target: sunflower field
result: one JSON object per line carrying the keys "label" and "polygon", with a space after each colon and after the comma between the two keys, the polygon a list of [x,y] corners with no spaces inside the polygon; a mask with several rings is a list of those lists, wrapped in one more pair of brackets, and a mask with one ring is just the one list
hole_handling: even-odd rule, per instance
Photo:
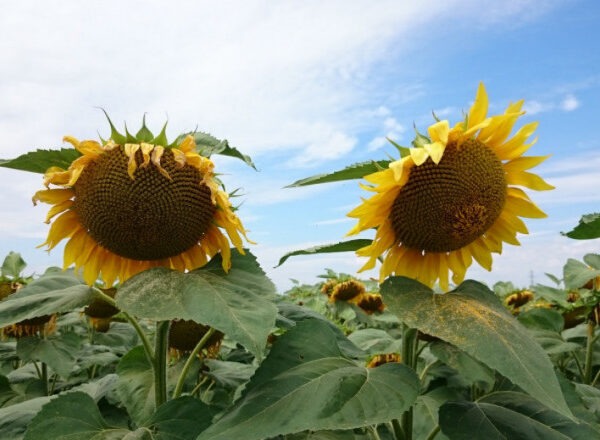
{"label": "sunflower field", "polygon": [[[64,244],[63,265],[32,275],[17,250],[4,257],[0,275],[0,439],[295,440],[600,439],[600,254],[588,254],[565,262],[562,275],[548,274],[548,283],[517,287],[508,280],[489,286],[466,277],[473,262],[491,271],[493,254],[499,254],[505,244],[518,245],[517,234],[528,234],[525,220],[546,217],[527,192],[554,189],[530,170],[548,157],[524,155],[535,143],[536,122],[518,126],[524,101],[512,102],[501,115],[489,115],[487,89],[480,83],[472,106],[456,124],[438,118],[406,148],[392,141],[400,157],[355,164],[329,174],[307,177],[288,186],[296,187],[356,179],[369,194],[347,214],[357,222],[347,235],[373,234],[289,252],[280,261],[322,253],[350,252],[365,258],[362,270],[380,269],[377,280],[326,269],[316,285],[297,283],[288,292],[278,292],[251,251],[254,243],[221,180],[211,157],[218,154],[234,157],[254,168],[252,160],[225,141],[201,132],[184,133],[169,142],[165,125],[157,136],[144,123],[135,134],[118,132],[109,117],[110,138],[97,140],[64,138],[73,148],[35,151],[1,162],[0,166],[41,174],[41,189],[32,195],[34,203],[48,204],[46,250]],[[588,213],[568,235],[573,241],[600,238],[600,215]]]}

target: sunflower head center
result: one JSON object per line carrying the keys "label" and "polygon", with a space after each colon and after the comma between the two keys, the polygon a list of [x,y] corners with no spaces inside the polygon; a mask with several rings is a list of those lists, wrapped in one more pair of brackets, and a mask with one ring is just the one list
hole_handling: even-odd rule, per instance
{"label": "sunflower head center", "polygon": [[484,234],[493,224],[500,215],[504,206],[507,188],[504,169],[501,162],[491,149],[478,140],[470,139],[461,144],[449,143],[441,160],[437,166],[430,158],[422,165],[411,168],[408,181],[400,190],[391,209],[390,218],[397,241],[409,248],[430,252],[450,252],[464,247]]}
{"label": "sunflower head center", "polygon": [[157,260],[172,257],[184,252],[196,244],[210,227],[216,209],[211,200],[211,189],[202,182],[203,177],[198,169],[188,164],[182,165],[174,160],[173,152],[166,149],[161,159],[161,166],[170,178],[166,177],[154,163],[143,164],[142,151],[136,151],[135,161],[139,164],[132,179],[128,174],[128,157],[120,146],[105,152],[86,166],[74,186],[75,195],[73,208],[86,231],[103,247],[120,256],[136,260]]}

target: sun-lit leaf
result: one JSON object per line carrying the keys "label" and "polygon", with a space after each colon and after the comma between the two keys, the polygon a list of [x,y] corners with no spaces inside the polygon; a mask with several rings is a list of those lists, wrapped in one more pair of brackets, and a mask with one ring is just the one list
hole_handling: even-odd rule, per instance
{"label": "sun-lit leaf", "polygon": [[570,238],[577,239],[594,239],[600,237],[600,213],[595,213],[582,216],[577,226],[572,230],[568,232],[563,234]]}
{"label": "sun-lit leaf", "polygon": [[185,133],[181,135],[173,142],[172,146],[178,146],[184,138],[189,135],[193,136],[196,144],[198,153],[205,157],[210,157],[214,154],[218,154],[239,159],[256,170],[256,168],[252,160],[249,156],[242,153],[236,148],[229,145],[229,142],[225,139],[221,140],[207,133],[195,131],[196,132]]}
{"label": "sun-lit leaf", "polygon": [[117,394],[134,422],[139,425],[144,425],[151,417],[155,410],[155,405],[154,378],[152,366],[149,362],[142,346],[138,346],[133,349],[122,358],[117,367],[118,379],[116,389]]}
{"label": "sun-lit leaf", "polygon": [[26,263],[21,256],[21,254],[16,252],[11,251],[5,258],[0,271],[0,275],[3,277],[7,277],[13,279],[17,279],[21,276],[21,272],[25,269]]}
{"label": "sun-lit leaf", "polygon": [[587,440],[598,437],[600,433],[584,422],[578,423],[558,412],[552,410],[528,395],[515,392],[500,392],[490,394],[475,402],[447,402],[440,409],[440,425],[443,433],[451,439],[466,439],[480,438],[488,440],[564,440],[568,439],[579,440]]}
{"label": "sun-lit leaf", "polygon": [[403,277],[390,277],[380,287],[387,307],[410,327],[418,329],[427,334],[435,336],[458,347],[479,361],[496,370],[527,392],[553,409],[570,417],[571,413],[565,402],[555,375],[553,366],[545,352],[529,333],[504,307],[499,299],[483,284],[473,281],[465,281],[453,291],[445,294],[436,294],[429,288],[411,279]]}
{"label": "sun-lit leaf", "polygon": [[148,424],[157,430],[154,439],[159,440],[188,440],[196,438],[197,435],[211,424],[213,414],[210,408],[200,400],[188,396],[184,396],[174,400],[169,401],[159,407],[155,414],[153,415]]}
{"label": "sun-lit leaf", "polygon": [[563,289],[546,286],[537,284],[534,288],[535,294],[541,298],[551,303],[556,304],[564,308],[569,307],[570,303],[566,300],[568,299],[567,294]]}
{"label": "sun-lit leaf", "polygon": [[563,268],[565,288],[570,289],[577,289],[583,287],[588,281],[592,280],[600,275],[600,269],[593,268],[584,263],[574,259],[569,258]]}
{"label": "sun-lit leaf", "polygon": [[54,166],[66,169],[69,167],[74,160],[82,155],[76,149],[70,148],[71,149],[49,150],[38,150],[26,153],[13,159],[5,160],[0,159],[0,167],[2,167],[44,174],[48,168]]}
{"label": "sun-lit leaf", "polygon": [[293,256],[304,255],[345,252],[353,252],[372,243],[372,240],[366,239],[354,239],[332,244],[320,245],[301,250],[298,250],[287,253],[281,257],[276,267],[280,266],[289,258]]}
{"label": "sun-lit leaf", "polygon": [[93,296],[93,290],[88,286],[84,284],[70,272],[50,269],[40,277],[10,296],[0,303],[0,328],[26,319],[73,310],[87,304]]}
{"label": "sun-lit leaf", "polygon": [[[41,410],[33,419],[27,429],[24,440],[62,440],[66,439],[73,440],[122,440],[130,430],[110,427],[104,420],[94,400],[88,395],[82,392],[72,392],[60,396],[43,406]],[[137,437],[152,440],[151,436],[149,431],[146,436]]]}
{"label": "sun-lit leaf", "polygon": [[118,291],[116,301],[119,308],[134,315],[159,321],[177,319],[192,320],[215,328],[243,345],[258,358],[262,358],[267,339],[275,322],[277,310],[273,301],[276,290],[273,284],[266,276],[256,261],[255,257],[249,253],[243,256],[234,251],[232,255],[232,267],[227,275],[222,269],[220,257],[216,257],[206,266],[188,273],[183,273],[165,268],[155,268],[141,273],[125,282]]}
{"label": "sun-lit leaf", "polygon": [[17,341],[17,353],[22,360],[27,361],[40,361],[45,363],[63,378],[67,378],[73,369],[76,363],[78,352],[82,342],[80,337],[73,333],[67,333],[60,335],[55,335],[45,338],[41,338],[36,336],[21,338]]}
{"label": "sun-lit leaf", "polygon": [[299,180],[291,184],[286,186],[286,188],[305,186],[309,185],[341,181],[350,180],[361,179],[365,176],[381,170],[386,169],[391,161],[387,160],[380,160],[378,161],[370,161],[357,163],[340,170],[331,173],[315,175],[310,177]]}

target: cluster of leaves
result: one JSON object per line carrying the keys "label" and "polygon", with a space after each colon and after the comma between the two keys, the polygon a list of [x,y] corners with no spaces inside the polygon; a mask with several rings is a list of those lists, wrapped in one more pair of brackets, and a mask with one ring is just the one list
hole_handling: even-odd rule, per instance
{"label": "cluster of leaves", "polygon": [[[185,274],[162,268],[147,270],[119,286],[114,300],[120,311],[106,333],[93,332],[81,310],[99,295],[98,289],[84,285],[73,273],[51,268],[40,276],[23,278],[24,263],[18,254],[10,253],[2,268],[3,281],[20,282],[21,288],[0,302],[0,328],[43,315],[57,315],[56,332],[5,340],[0,345],[0,438],[49,439],[240,439],[319,440],[507,438],[594,438],[600,435],[600,393],[592,382],[600,369],[600,358],[592,356],[589,382],[585,383],[585,357],[588,352],[587,320],[566,331],[561,308],[521,307],[517,319],[502,301],[507,289],[494,293],[479,282],[467,281],[443,296],[409,278],[391,277],[379,287],[387,307],[383,313],[368,315],[353,303],[332,302],[321,291],[322,285],[299,285],[280,296],[250,253],[243,256],[233,252],[233,269],[225,275],[218,256],[205,267]],[[148,341],[159,340],[160,324],[176,319],[195,320],[227,335],[217,358],[171,358],[166,371],[168,398],[156,407],[156,360],[148,355]],[[370,369],[367,365],[377,355],[402,354],[402,363],[388,362]],[[412,413],[412,438],[402,432],[408,426],[398,421]],[[322,278],[344,281],[350,276],[329,271]],[[565,283],[585,278],[570,270],[565,273]],[[582,299],[599,292],[581,287]],[[583,262],[591,279],[598,275]],[[376,283],[364,281],[369,290],[377,289]]]}

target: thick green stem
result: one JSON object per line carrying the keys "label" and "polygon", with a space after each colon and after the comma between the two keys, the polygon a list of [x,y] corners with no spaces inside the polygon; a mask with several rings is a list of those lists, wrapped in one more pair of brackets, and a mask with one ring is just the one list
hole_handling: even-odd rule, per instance
{"label": "thick green stem", "polygon": [[592,382],[593,360],[593,350],[595,339],[594,335],[596,326],[595,322],[590,320],[587,325],[587,337],[586,352],[584,368],[583,384],[589,384]]}
{"label": "thick green stem", "polygon": [[166,378],[167,364],[168,336],[170,321],[158,321],[156,327],[154,357],[153,367],[154,371],[155,401],[156,408],[157,408],[167,401],[167,382]]}
{"label": "thick green stem", "polygon": [[198,354],[206,344],[215,331],[213,328],[209,328],[209,329],[193,349],[185,363],[179,376],[175,389],[173,393],[173,399],[174,399],[180,396],[185,382],[185,379],[189,370],[195,359]]}
{"label": "thick green stem", "polygon": [[430,432],[426,439],[427,440],[433,440],[437,435],[440,431],[440,426],[438,425]]}
{"label": "thick green stem", "polygon": [[[402,340],[402,362],[409,367],[416,371],[417,361],[417,330],[409,327],[403,323]],[[401,423],[404,440],[412,440],[413,422],[413,408],[411,407],[401,415]]]}
{"label": "thick green stem", "polygon": [[49,392],[50,392],[49,388],[48,377],[48,372],[47,365],[44,361],[41,364],[41,371],[42,377],[41,379],[44,385],[45,394],[50,396]]}

